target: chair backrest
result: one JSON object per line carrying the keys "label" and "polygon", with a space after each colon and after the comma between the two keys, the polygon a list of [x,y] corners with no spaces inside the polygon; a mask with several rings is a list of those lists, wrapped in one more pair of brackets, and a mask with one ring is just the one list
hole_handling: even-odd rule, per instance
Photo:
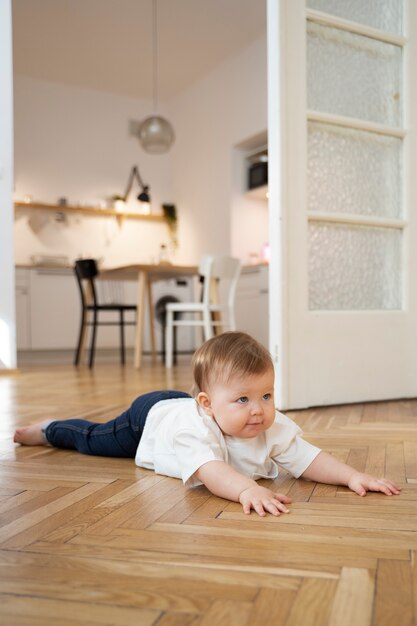
{"label": "chair backrest", "polygon": [[84,279],[88,279],[93,278],[98,274],[97,262],[93,259],[83,259],[75,261],[75,270],[77,274],[80,278]]}
{"label": "chair backrest", "polygon": [[81,299],[83,308],[87,306],[87,304],[97,305],[97,297],[95,288],[94,279],[98,273],[97,262],[93,259],[84,259],[75,261],[74,270],[80,291]]}
{"label": "chair backrest", "polygon": [[216,291],[218,297],[221,292],[227,301],[227,305],[231,310],[234,305],[237,284],[241,270],[241,263],[239,259],[226,256],[204,256],[201,260],[199,268],[199,273],[204,278],[203,295],[202,302],[208,305],[212,302],[213,290],[213,281],[216,281],[217,287]]}

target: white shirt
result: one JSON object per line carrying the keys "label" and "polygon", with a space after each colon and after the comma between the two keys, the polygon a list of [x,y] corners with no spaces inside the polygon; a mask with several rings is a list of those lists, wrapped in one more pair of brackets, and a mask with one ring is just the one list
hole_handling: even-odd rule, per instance
{"label": "white shirt", "polygon": [[193,474],[204,464],[215,459],[226,462],[239,472],[255,480],[262,478],[277,478],[279,465],[289,471],[294,477],[300,477],[321,450],[301,438],[302,431],[291,419],[276,411],[275,421],[269,429],[253,438],[240,438],[224,435],[213,418],[205,414],[194,398],[178,398],[160,401],[149,411],[143,433],[136,453],[135,462],[138,466],[153,470],[157,473],[177,478],[181,478],[186,485],[191,487],[203,484]]}

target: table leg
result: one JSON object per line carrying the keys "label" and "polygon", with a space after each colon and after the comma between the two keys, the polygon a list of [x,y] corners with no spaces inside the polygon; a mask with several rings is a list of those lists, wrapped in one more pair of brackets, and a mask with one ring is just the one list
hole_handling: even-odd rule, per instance
{"label": "table leg", "polygon": [[134,360],[134,367],[138,369],[141,367],[142,351],[142,341],[144,329],[144,312],[145,300],[146,278],[146,274],[143,270],[138,272],[138,287],[137,310],[137,315],[135,339]]}
{"label": "table leg", "polygon": [[155,358],[157,351],[156,347],[155,324],[155,318],[153,304],[152,285],[152,281],[148,275],[147,282],[147,293],[149,312],[149,324],[151,344],[151,349],[153,358]]}

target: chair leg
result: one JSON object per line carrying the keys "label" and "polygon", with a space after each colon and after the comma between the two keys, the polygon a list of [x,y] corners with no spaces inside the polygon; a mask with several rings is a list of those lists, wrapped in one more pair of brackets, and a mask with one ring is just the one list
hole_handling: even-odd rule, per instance
{"label": "chair leg", "polygon": [[120,311],[120,334],[121,358],[121,362],[123,366],[125,363],[125,352],[124,331],[124,314],[122,308]]}
{"label": "chair leg", "polygon": [[213,327],[210,312],[204,311],[203,314],[204,339],[206,341],[211,338],[212,338],[213,334]]}
{"label": "chair leg", "polygon": [[166,348],[166,335],[167,319],[167,315],[166,310],[163,315],[162,322],[162,347],[161,345],[162,351],[162,360],[165,364]]}
{"label": "chair leg", "polygon": [[233,307],[229,307],[229,327],[231,331],[235,331],[236,329],[236,323],[235,316],[235,312]]}
{"label": "chair leg", "polygon": [[176,366],[177,362],[177,337],[178,327],[174,326],[173,329],[173,362]]}
{"label": "chair leg", "polygon": [[166,314],[165,344],[165,362],[166,368],[172,368],[173,346],[173,311],[167,311]]}
{"label": "chair leg", "polygon": [[97,311],[94,310],[93,315],[93,319],[92,334],[90,350],[89,367],[90,368],[92,368],[94,363],[95,349],[96,334],[97,324]]}
{"label": "chair leg", "polygon": [[[167,317],[167,313],[165,312],[162,323],[162,359],[165,363],[166,353],[166,339]],[[177,327],[173,325],[173,362],[176,366],[177,362]]]}
{"label": "chair leg", "polygon": [[86,327],[86,315],[85,311],[82,311],[80,326],[78,345],[77,346],[74,361],[74,365],[78,367],[80,361],[81,351],[84,339]]}

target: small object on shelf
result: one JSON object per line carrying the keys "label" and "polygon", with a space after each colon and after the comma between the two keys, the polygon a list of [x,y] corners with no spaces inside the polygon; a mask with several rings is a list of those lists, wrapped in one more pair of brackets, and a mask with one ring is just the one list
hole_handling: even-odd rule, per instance
{"label": "small object on shelf", "polygon": [[140,206],[140,210],[139,213],[145,215],[150,215],[151,213],[151,207],[150,203],[142,202]]}
{"label": "small object on shelf", "polygon": [[177,212],[175,204],[169,203],[163,203],[162,206],[163,211],[163,215],[168,227],[170,234],[171,241],[173,252],[177,249],[178,245],[177,232],[178,223],[178,219]]}
{"label": "small object on shelf", "polygon": [[66,255],[55,255],[39,254],[35,254],[30,256],[31,263],[35,266],[52,267],[69,267],[70,265],[69,257]]}
{"label": "small object on shelf", "polygon": [[126,209],[126,202],[124,197],[119,195],[113,195],[111,199],[113,203],[115,210],[119,212],[124,212]]}
{"label": "small object on shelf", "polygon": [[60,206],[66,206],[68,205],[68,201],[66,197],[62,197],[58,199],[58,203],[56,203]]}
{"label": "small object on shelf", "polygon": [[168,249],[166,244],[161,244],[159,254],[159,264],[170,264],[169,258]]}
{"label": "small object on shelf", "polygon": [[268,148],[266,147],[260,149],[248,156],[247,161],[249,166],[248,171],[248,177],[247,186],[249,190],[264,186],[268,184]]}
{"label": "small object on shelf", "polygon": [[55,214],[55,221],[62,224],[67,224],[68,222],[67,213],[66,213],[63,211],[57,211]]}
{"label": "small object on shelf", "polygon": [[249,261],[250,265],[258,265],[260,262],[260,255],[256,252],[253,252],[249,253]]}
{"label": "small object on shelf", "polygon": [[265,242],[262,248],[262,259],[264,263],[269,264],[270,260],[270,255],[271,257],[270,250],[270,244],[267,242]]}

